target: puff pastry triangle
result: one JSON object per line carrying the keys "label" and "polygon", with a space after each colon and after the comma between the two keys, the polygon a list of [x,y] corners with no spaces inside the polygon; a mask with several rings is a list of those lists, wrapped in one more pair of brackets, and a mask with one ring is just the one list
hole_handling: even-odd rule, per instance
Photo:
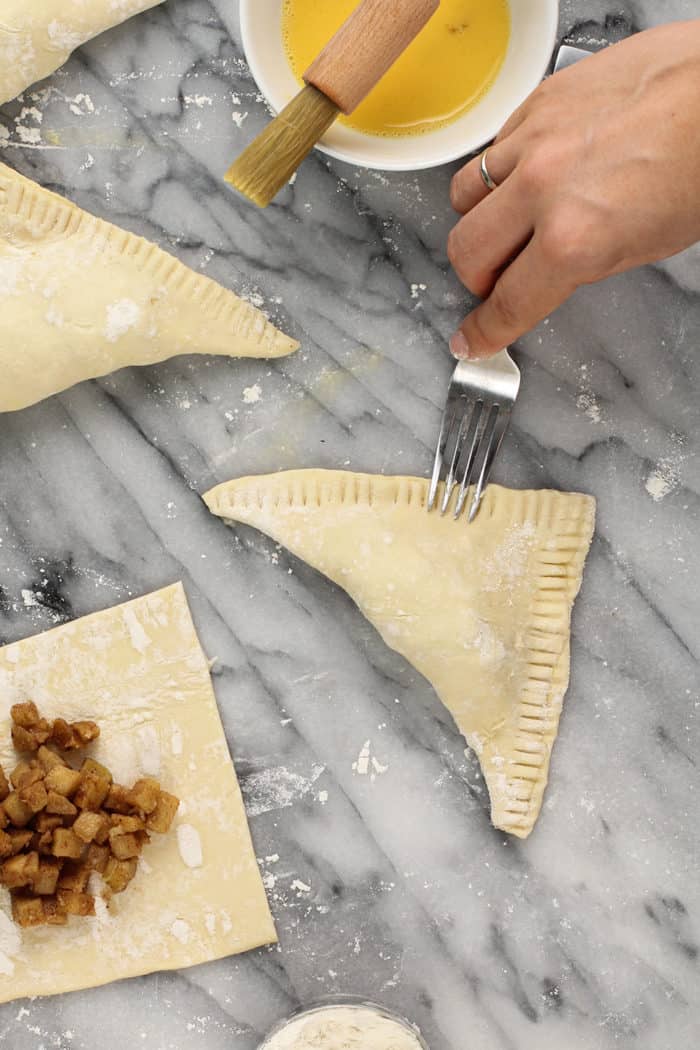
{"label": "puff pastry triangle", "polygon": [[100,33],[124,21],[133,15],[154,7],[163,0],[0,0],[0,104],[14,98],[30,85],[54,72],[65,62],[73,50]]}
{"label": "puff pastry triangle", "polygon": [[230,522],[244,522],[259,528],[344,588],[393,649],[401,653],[431,682],[479,758],[490,793],[493,825],[522,838],[530,834],[540,810],[569,673],[570,616],[594,529],[594,500],[588,496],[547,491],[511,491],[491,484],[475,523],[426,513],[427,482],[416,478],[371,476],[332,471],[308,470],[235,480],[211,490],[204,498],[212,511]]}
{"label": "puff pastry triangle", "polygon": [[0,411],[18,410],[83,380],[103,375],[125,366],[152,364],[183,353],[273,358],[293,352],[298,344],[277,330],[258,310],[212,280],[195,272],[150,242],[95,217],[0,164],[0,374]]}

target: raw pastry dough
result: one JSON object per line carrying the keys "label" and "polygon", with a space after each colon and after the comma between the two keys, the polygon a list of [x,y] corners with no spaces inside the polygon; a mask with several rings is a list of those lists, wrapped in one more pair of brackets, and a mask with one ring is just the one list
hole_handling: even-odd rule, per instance
{"label": "raw pastry dough", "polygon": [[0,1000],[70,991],[155,971],[185,967],[276,941],[276,936],[251,842],[242,800],[219,717],[208,668],[193,625],[182,586],[177,585],[0,649],[0,761],[8,773],[18,759],[9,742],[11,704],[32,697],[47,717],[92,718],[100,724],[101,735],[93,756],[108,765],[116,778],[131,782],[140,775],[153,775],[183,800],[172,831],[164,836],[154,836],[144,853],[140,870],[126,892],[113,899],[110,914],[98,899],[96,918],[70,920],[69,926],[19,930],[9,918],[9,894],[0,889]]}
{"label": "raw pastry dough", "polygon": [[0,0],[0,104],[14,98],[27,87],[58,69],[75,49],[100,33],[124,21],[133,15],[155,6],[163,0]]}
{"label": "raw pastry dough", "polygon": [[0,164],[0,374],[0,411],[20,409],[85,379],[103,375],[125,366],[151,364],[185,353],[276,358],[294,351],[298,344],[275,329],[259,311],[213,281],[194,272],[150,242],[102,221]]}
{"label": "raw pastry dough", "polygon": [[593,532],[595,503],[591,497],[547,491],[519,492],[490,485],[475,523],[425,511],[428,483],[418,478],[395,478],[310,469],[243,479],[219,486],[204,497],[211,510],[225,519],[248,523],[260,529],[345,588],[390,647],[401,653],[432,683],[478,757],[490,792],[494,825],[521,838],[530,834],[541,807],[551,752],[568,683],[570,615]]}

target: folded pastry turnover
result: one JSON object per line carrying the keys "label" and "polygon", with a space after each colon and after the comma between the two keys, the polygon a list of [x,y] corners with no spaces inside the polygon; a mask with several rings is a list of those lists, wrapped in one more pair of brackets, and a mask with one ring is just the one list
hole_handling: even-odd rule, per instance
{"label": "folded pastry turnover", "polygon": [[75,49],[100,33],[124,21],[133,15],[155,6],[163,0],[0,0],[0,104],[14,98],[27,87],[58,69]]}
{"label": "folded pastry turnover", "polygon": [[474,524],[426,511],[428,482],[417,478],[372,476],[333,471],[303,470],[230,481],[204,496],[210,510],[230,522],[243,522],[258,528],[344,588],[390,646],[412,663],[433,685],[479,759],[490,794],[493,825],[522,838],[530,834],[541,808],[554,740],[569,679],[570,618],[594,528],[594,500],[588,496],[547,491],[511,491],[491,484]]}
{"label": "folded pastry turnover", "polygon": [[258,310],[218,284],[192,270],[150,242],[95,217],[0,164],[0,374],[0,411],[18,410],[83,380],[103,375],[125,366],[153,364],[182,353],[274,358],[293,352],[298,344],[277,330]]}

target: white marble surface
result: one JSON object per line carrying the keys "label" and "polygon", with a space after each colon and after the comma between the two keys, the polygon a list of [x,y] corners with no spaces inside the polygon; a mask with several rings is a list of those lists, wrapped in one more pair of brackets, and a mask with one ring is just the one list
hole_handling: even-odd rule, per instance
{"label": "white marble surface", "polygon": [[[696,254],[585,290],[518,347],[525,387],[497,478],[516,486],[553,486],[593,492],[599,500],[599,527],[574,625],[573,676],[541,824],[524,845],[491,830],[478,766],[425,682],[383,644],[343,594],[250,530],[231,531],[207,514],[197,494],[232,475],[314,465],[426,474],[450,365],[444,344],[466,303],[445,262],[450,170],[387,178],[312,157],[276,206],[261,214],[224,189],[219,177],[266,115],[241,58],[234,0],[169,0],[83,49],[60,74],[1,111],[3,160],[101,215],[148,235],[189,263],[256,300],[304,344],[300,354],[274,364],[188,359],[91,383],[18,414],[0,417],[0,637],[10,641],[180,578],[186,585],[205,647],[216,659],[216,688],[280,933],[281,947],[179,973],[152,977],[57,999],[1,1007],[0,1044],[10,1050],[122,1050],[254,1050],[264,1030],[296,1005],[336,991],[371,995],[417,1020],[434,1050],[668,1050],[695,1045],[700,1034],[698,832],[698,644],[700,548],[700,265]],[[700,14],[698,1],[564,0],[560,27],[582,41],[610,40],[655,21]],[[352,770],[367,740],[385,771],[373,780]],[[248,402],[243,391],[258,385],[260,400]]]}

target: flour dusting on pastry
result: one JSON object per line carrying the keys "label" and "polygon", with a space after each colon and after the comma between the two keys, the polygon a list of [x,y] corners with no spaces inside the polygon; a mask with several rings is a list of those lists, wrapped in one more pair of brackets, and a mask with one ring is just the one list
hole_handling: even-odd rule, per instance
{"label": "flour dusting on pastry", "polygon": [[[208,278],[193,271],[151,243],[99,219],[0,164],[0,367],[4,379],[0,388],[0,411],[18,410],[84,380],[102,376],[122,367],[154,364],[180,354],[274,358],[293,352],[298,344],[277,330],[259,310]],[[16,353],[16,332],[22,332],[22,354]]]}

